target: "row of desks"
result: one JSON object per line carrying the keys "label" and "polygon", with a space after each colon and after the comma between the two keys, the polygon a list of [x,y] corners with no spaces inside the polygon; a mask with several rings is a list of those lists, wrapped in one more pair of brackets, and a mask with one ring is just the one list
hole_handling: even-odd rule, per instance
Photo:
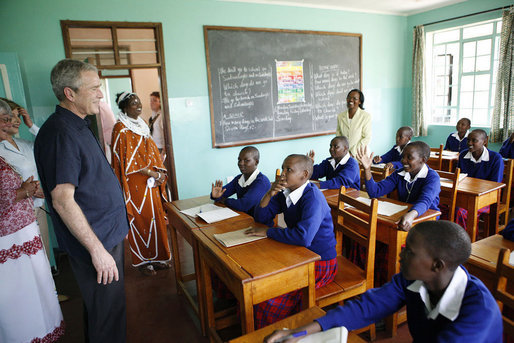
{"label": "row of desks", "polygon": [[[197,313],[202,324],[202,332],[214,335],[216,327],[210,279],[211,271],[215,272],[239,301],[243,333],[253,332],[253,305],[281,294],[298,289],[303,289],[304,308],[312,307],[315,301],[314,270],[314,263],[320,257],[306,248],[289,245],[266,239],[226,249],[212,235],[253,226],[263,225],[255,223],[252,217],[242,212],[238,216],[213,224],[208,224],[199,218],[192,218],[179,211],[211,202],[208,196],[184,200],[179,200],[166,204],[170,226],[174,266],[178,292],[183,293]],[[491,205],[492,217],[497,222],[496,207],[494,206],[498,201],[501,184],[496,183],[488,184],[482,180],[478,182],[472,178],[465,178],[459,186],[458,204],[469,210],[468,222],[474,233],[476,229],[476,211],[483,206]],[[388,273],[389,278],[399,271],[399,253],[408,233],[396,229],[398,221],[404,213],[400,212],[394,216],[378,216],[377,239],[389,246]],[[193,247],[194,268],[196,273],[184,275],[178,247],[179,236]],[[328,203],[335,212],[338,205],[338,190],[328,190],[324,192]],[[427,220],[435,220],[440,213],[430,210],[416,219],[415,223]],[[185,283],[195,280],[197,291],[197,300],[188,290]],[[388,330],[394,335],[398,318],[396,316],[387,321]],[[355,197],[366,196],[364,192],[349,190],[349,194]],[[391,199],[382,199],[400,204],[402,203]],[[494,229],[498,225],[491,225]]]}

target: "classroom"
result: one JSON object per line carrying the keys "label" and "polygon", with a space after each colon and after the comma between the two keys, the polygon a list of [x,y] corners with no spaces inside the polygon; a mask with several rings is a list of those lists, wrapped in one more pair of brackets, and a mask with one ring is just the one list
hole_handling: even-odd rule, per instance
{"label": "classroom", "polygon": [[[57,103],[50,81],[50,71],[59,60],[66,58],[61,21],[82,21],[162,23],[162,53],[164,57],[166,93],[161,95],[161,102],[167,105],[165,119],[170,131],[166,140],[173,169],[173,200],[194,198],[207,195],[214,180],[226,181],[238,175],[237,157],[243,145],[218,148],[213,147],[209,85],[204,26],[213,26],[339,32],[362,35],[361,58],[361,89],[365,96],[365,111],[371,114],[372,136],[368,150],[383,155],[394,143],[397,129],[403,126],[412,126],[413,91],[412,72],[413,30],[415,26],[438,22],[425,27],[425,32],[429,32],[501,18],[502,9],[513,5],[512,0],[460,0],[446,1],[444,7],[436,4],[414,13],[385,13],[372,9],[301,5],[301,1],[204,0],[102,1],[53,0],[45,1],[18,0],[14,1],[2,1],[0,17],[0,63],[16,73],[10,76],[12,99],[26,108],[36,125],[41,127],[54,111]],[[334,133],[309,137],[252,144],[260,151],[259,170],[273,182],[277,168],[282,168],[283,159],[290,154],[305,154],[312,150],[316,151],[318,160],[328,156],[328,148]],[[426,136],[416,136],[411,140],[425,142],[431,147],[439,147],[455,129],[456,120],[453,116],[450,123],[428,123]],[[20,128],[20,137],[34,142],[34,137],[23,124]],[[488,143],[488,149],[498,152],[502,145],[502,141]],[[492,127],[486,125],[471,125],[473,129],[482,129],[489,133]],[[139,95],[143,103],[148,103],[149,93]],[[52,253],[51,265],[56,266]],[[5,84],[0,90],[5,93]],[[344,103],[341,112],[347,109]]]}

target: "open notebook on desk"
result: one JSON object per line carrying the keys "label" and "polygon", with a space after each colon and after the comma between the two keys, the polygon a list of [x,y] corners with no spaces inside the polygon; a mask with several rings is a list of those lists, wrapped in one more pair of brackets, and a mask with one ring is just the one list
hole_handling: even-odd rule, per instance
{"label": "open notebook on desk", "polygon": [[208,224],[233,217],[240,215],[238,213],[228,208],[224,207],[220,207],[213,204],[208,203],[203,205],[184,210],[180,211],[183,213],[190,216],[195,217],[199,217],[206,221]]}
{"label": "open notebook on desk", "polygon": [[[387,216],[391,216],[408,208],[408,206],[404,205],[400,205],[385,201],[378,200],[378,206],[377,213],[381,215]],[[371,198],[359,197],[356,200],[365,204],[370,205],[371,203]],[[353,207],[346,204],[345,203],[345,208],[348,207],[348,208]]]}
{"label": "open notebook on desk", "polygon": [[[445,178],[440,178],[440,182],[442,186],[451,187],[452,187],[452,180]],[[459,176],[459,183],[465,178],[466,178],[468,174],[466,173],[460,173]]]}
{"label": "open notebook on desk", "polygon": [[245,234],[245,231],[252,227],[248,227],[243,229],[235,231],[225,233],[221,234],[214,234],[213,236],[224,246],[228,248],[234,246],[266,238],[267,237],[250,236]]}
{"label": "open notebook on desk", "polygon": [[372,164],[371,167],[373,167],[377,168],[384,169],[386,165],[386,163],[380,163],[376,164]]}
{"label": "open notebook on desk", "polygon": [[297,342],[301,343],[346,343],[348,336],[348,330],[344,327],[336,327],[329,330],[323,331],[307,336]]}

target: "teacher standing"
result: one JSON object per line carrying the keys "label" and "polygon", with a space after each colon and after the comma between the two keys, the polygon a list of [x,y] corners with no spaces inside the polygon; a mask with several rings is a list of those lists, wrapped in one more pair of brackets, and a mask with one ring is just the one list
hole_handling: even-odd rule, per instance
{"label": "teacher standing", "polygon": [[371,139],[371,115],[367,112],[363,110],[364,96],[362,92],[357,89],[353,89],[348,94],[346,100],[348,110],[339,114],[338,116],[336,134],[338,136],[347,136],[349,143],[349,151],[354,157],[359,147],[368,145]]}

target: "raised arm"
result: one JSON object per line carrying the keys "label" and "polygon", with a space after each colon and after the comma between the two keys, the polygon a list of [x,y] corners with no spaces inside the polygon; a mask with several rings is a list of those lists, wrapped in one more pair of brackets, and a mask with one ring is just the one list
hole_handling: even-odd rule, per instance
{"label": "raised arm", "polygon": [[74,199],[75,187],[73,184],[66,184],[59,184],[51,191],[52,201],[52,205],[70,231],[80,243],[84,246],[91,256],[92,262],[97,272],[97,282],[105,284],[110,283],[114,280],[119,281],[119,273],[114,259],[104,247],[93,231],[81,209]]}

